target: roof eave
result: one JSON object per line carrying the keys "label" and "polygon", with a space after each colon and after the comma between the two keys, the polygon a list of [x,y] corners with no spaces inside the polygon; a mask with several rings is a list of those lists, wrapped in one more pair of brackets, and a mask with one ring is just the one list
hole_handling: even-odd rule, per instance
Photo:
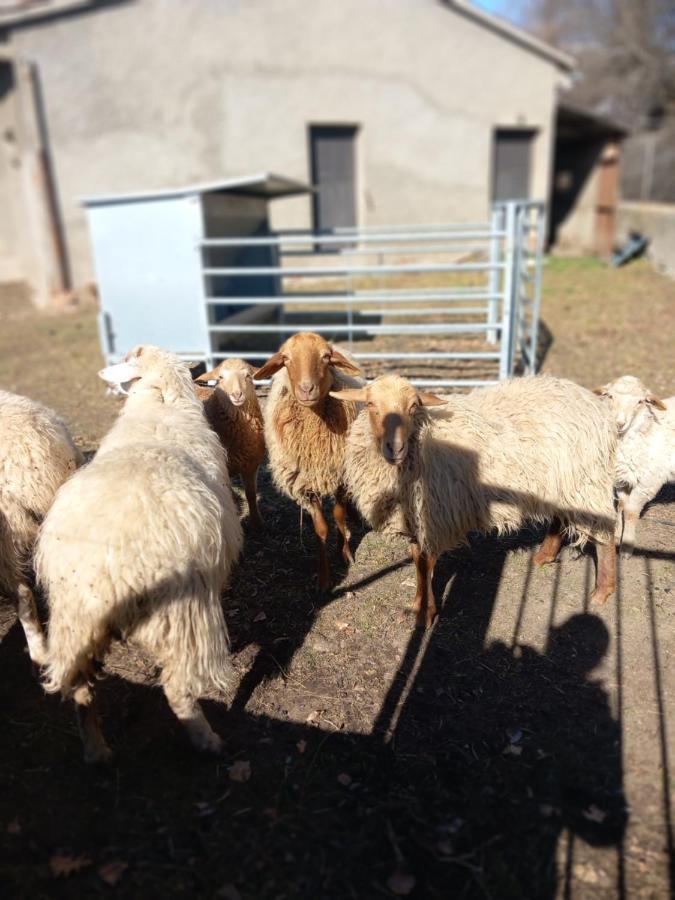
{"label": "roof eave", "polygon": [[577,67],[575,57],[550,45],[531,34],[504,20],[475,6],[468,0],[445,0],[447,5],[477,22],[553,63],[562,70],[569,73],[573,72]]}

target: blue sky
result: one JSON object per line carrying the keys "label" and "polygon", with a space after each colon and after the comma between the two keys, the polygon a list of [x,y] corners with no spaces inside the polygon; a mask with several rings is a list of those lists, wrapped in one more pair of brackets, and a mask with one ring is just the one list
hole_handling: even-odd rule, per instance
{"label": "blue sky", "polygon": [[[515,18],[513,14],[514,5],[513,0],[509,1],[510,0],[472,0],[473,3],[489,12],[494,13],[508,19],[512,20]],[[511,14],[509,16],[509,9],[511,10]]]}

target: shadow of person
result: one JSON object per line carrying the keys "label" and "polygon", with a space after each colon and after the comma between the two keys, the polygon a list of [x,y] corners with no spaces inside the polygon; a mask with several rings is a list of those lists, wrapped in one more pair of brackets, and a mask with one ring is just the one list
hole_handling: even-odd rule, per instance
{"label": "shadow of person", "polygon": [[431,890],[445,874],[447,885],[473,896],[553,898],[561,877],[556,860],[558,840],[565,829],[592,845],[620,847],[627,817],[623,791],[620,726],[610,712],[608,696],[600,681],[590,677],[608,650],[609,634],[601,618],[586,613],[573,616],[551,632],[544,653],[524,644],[511,647],[499,640],[482,649],[447,634],[447,623],[430,643],[393,735],[393,772],[417,788],[410,810],[397,821],[399,840],[410,852],[410,865],[423,873]]}

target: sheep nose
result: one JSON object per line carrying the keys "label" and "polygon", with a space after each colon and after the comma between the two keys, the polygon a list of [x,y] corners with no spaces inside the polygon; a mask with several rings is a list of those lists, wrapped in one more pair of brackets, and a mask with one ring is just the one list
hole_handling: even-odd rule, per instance
{"label": "sheep nose", "polygon": [[386,448],[389,454],[394,457],[398,456],[402,453],[403,449],[403,441],[386,441]]}
{"label": "sheep nose", "polygon": [[240,390],[239,392],[233,392],[232,395],[232,400],[235,402],[241,402],[243,399],[243,394]]}
{"label": "sheep nose", "polygon": [[298,386],[301,393],[307,395],[311,394],[314,391],[315,387],[314,383],[310,381],[302,381]]}

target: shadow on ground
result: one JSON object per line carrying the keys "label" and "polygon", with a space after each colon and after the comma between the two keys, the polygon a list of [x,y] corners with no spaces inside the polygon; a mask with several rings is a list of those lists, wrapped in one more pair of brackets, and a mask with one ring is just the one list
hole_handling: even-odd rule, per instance
{"label": "shadow on ground", "polygon": [[[117,754],[112,769],[99,771],[85,767],[69,708],[44,695],[31,672],[16,625],[0,644],[0,702],[5,722],[0,744],[2,856],[0,882],[7,896],[94,896],[110,892],[105,876],[119,877],[119,896],[308,897],[361,897],[407,893],[421,897],[552,897],[564,875],[555,859],[562,829],[593,844],[620,846],[627,816],[623,795],[620,728],[610,711],[607,694],[591,674],[608,649],[609,633],[600,617],[582,612],[549,629],[548,645],[542,653],[518,642],[485,642],[510,543],[479,541],[460,554],[442,558],[435,585],[445,598],[439,619],[431,632],[413,631],[370,734],[357,734],[250,712],[244,707],[255,686],[275,669],[281,674],[309,631],[315,616],[310,590],[289,601],[289,610],[264,634],[256,634],[256,623],[238,627],[236,619],[252,623],[254,574],[235,581],[228,602],[236,651],[257,647],[231,712],[218,703],[206,703],[207,716],[228,741],[225,761],[195,758],[159,690],[113,676],[101,684],[105,729]],[[307,555],[294,554],[296,535],[278,553],[277,578],[298,584],[298,566],[307,572]],[[67,880],[52,877],[55,856],[69,860],[76,870]],[[250,780],[232,781],[229,768],[236,760],[250,763]],[[276,594],[280,583],[262,577],[258,591]],[[379,689],[363,674],[365,691]]]}

